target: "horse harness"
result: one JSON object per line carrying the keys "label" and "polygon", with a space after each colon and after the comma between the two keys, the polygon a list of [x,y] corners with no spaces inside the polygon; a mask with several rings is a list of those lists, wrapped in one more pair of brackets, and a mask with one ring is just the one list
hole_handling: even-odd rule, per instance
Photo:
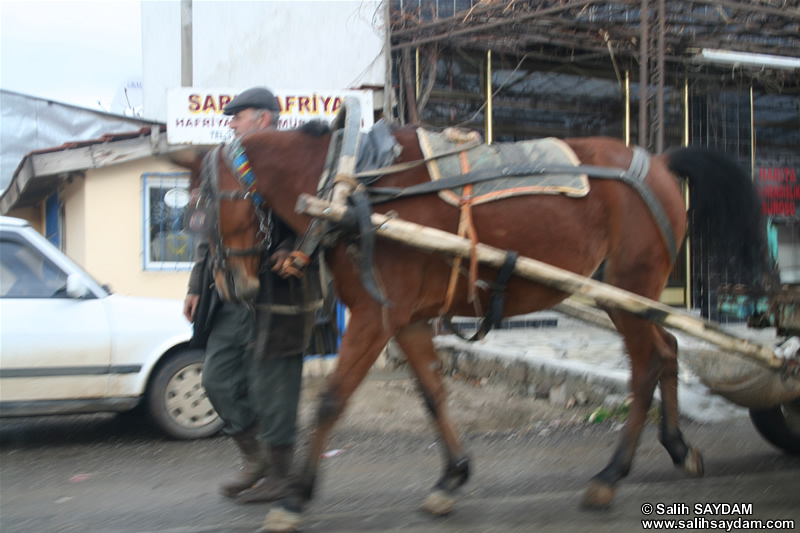
{"label": "horse harness", "polygon": [[[370,295],[383,305],[390,306],[376,280],[373,261],[375,232],[370,219],[372,205],[459,187],[469,191],[472,184],[517,176],[553,173],[585,173],[593,178],[619,180],[633,188],[641,197],[654,217],[672,261],[677,254],[677,244],[670,222],[660,203],[644,180],[649,170],[650,160],[647,151],[637,146],[633,148],[633,157],[628,169],[584,165],[568,166],[507,165],[501,168],[470,170],[466,167],[463,174],[402,188],[381,188],[370,186],[385,175],[402,172],[424,164],[428,161],[468,150],[476,146],[475,139],[470,139],[456,150],[423,159],[355,172],[355,159],[358,154],[359,136],[353,134],[355,118],[344,116],[344,128],[335,128],[318,188],[318,197],[337,198],[337,187],[347,190],[344,195],[339,191],[338,198],[349,204],[347,216],[337,224],[315,218],[287,261],[286,268],[299,279],[314,253],[321,247],[330,247],[343,236],[356,236],[358,243],[358,258],[363,285]],[[264,201],[257,189],[256,181],[241,143],[237,141],[231,144],[219,146],[207,155],[203,165],[203,188],[212,209],[212,219],[217,231],[209,231],[214,247],[214,267],[231,276],[226,267],[226,257],[258,254],[270,247],[271,213],[263,210]],[[243,249],[225,248],[218,224],[219,203],[224,200],[248,200],[252,201],[263,238],[256,246]],[[506,287],[517,261],[517,252],[508,251],[503,265],[499,270],[495,282],[487,285],[492,290],[489,306],[472,340],[482,339],[492,327],[498,327],[502,319]],[[242,187],[236,191],[219,191],[218,160],[223,149],[226,161]],[[443,309],[446,323],[455,334],[461,335],[449,322],[446,313],[452,302],[456,276],[460,267],[460,258],[456,258]],[[478,239],[471,225],[471,217],[468,205],[463,207],[459,233],[467,235],[475,246]],[[470,270],[470,299],[476,302],[477,260],[473,253]]]}
{"label": "horse harness", "polygon": [[[201,213],[200,219],[193,223],[193,230],[198,231],[206,230],[212,245],[212,265],[214,270],[223,273],[229,283],[233,275],[227,267],[227,258],[254,255],[269,249],[271,245],[272,211],[263,211],[264,199],[256,189],[257,185],[248,159],[240,142],[236,139],[233,143],[217,146],[204,157],[201,175],[201,192],[194,207]],[[259,233],[263,236],[256,245],[246,248],[231,248],[224,245],[219,224],[220,205],[222,201],[238,201],[250,199],[259,222]],[[219,190],[219,159],[222,151],[225,161],[241,186],[241,190]]]}
{"label": "horse harness", "polygon": [[[467,196],[472,184],[505,178],[538,174],[563,173],[584,173],[594,178],[619,180],[633,188],[644,201],[655,220],[672,261],[677,254],[677,245],[671,225],[661,204],[644,181],[650,166],[649,153],[640,147],[634,147],[631,163],[628,169],[583,165],[570,166],[564,165],[509,165],[499,168],[472,170],[467,167],[460,176],[448,177],[403,188],[384,188],[371,186],[376,181],[388,174],[402,172],[453,153],[447,152],[423,159],[396,164],[359,172],[342,173],[341,165],[335,169],[339,154],[347,150],[347,127],[334,131],[318,191],[318,197],[334,197],[332,189],[344,183],[350,191],[344,198],[349,207],[345,218],[337,224],[318,219],[314,220],[297,248],[290,256],[291,270],[298,276],[312,252],[320,246],[331,246],[343,235],[356,235],[358,239],[360,271],[364,288],[381,304],[390,306],[376,280],[373,270],[374,229],[370,219],[373,205],[464,186]],[[484,282],[492,292],[489,305],[476,333],[470,340],[482,339],[491,328],[501,325],[506,287],[515,266],[517,255],[509,250],[493,284]],[[460,336],[459,332],[449,324],[447,313],[453,300],[456,281],[462,258],[455,258],[442,313],[445,323],[452,331]],[[458,233],[471,239],[473,250],[479,241],[472,225],[469,202],[462,202],[462,214]],[[477,258],[473,253],[469,270],[471,301],[477,303]],[[463,145],[454,152],[459,154],[476,146],[473,139],[466,137]]]}

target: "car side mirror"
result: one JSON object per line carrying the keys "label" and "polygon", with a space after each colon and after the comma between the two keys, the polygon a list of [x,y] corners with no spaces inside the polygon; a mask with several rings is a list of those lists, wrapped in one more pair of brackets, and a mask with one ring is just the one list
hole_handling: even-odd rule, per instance
{"label": "car side mirror", "polygon": [[83,298],[88,294],[89,290],[82,276],[73,273],[67,277],[66,288],[66,292],[69,297],[78,299]]}

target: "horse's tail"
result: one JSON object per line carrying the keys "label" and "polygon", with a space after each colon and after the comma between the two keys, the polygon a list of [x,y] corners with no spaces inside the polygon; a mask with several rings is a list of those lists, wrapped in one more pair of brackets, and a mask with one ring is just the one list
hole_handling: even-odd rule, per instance
{"label": "horse's tail", "polygon": [[737,162],[722,154],[703,148],[689,147],[667,151],[668,167],[674,174],[688,177],[690,189],[690,222],[692,231],[702,236],[714,255],[727,258],[729,267],[741,277],[735,282],[751,284],[756,283],[769,272],[766,239],[766,231],[759,198],[752,181]]}

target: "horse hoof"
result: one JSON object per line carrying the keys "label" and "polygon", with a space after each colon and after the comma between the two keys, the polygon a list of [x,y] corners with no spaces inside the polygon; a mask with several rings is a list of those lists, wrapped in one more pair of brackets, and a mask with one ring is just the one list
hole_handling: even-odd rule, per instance
{"label": "horse hoof", "polygon": [[267,514],[261,527],[257,533],[284,533],[296,531],[299,526],[301,519],[301,514],[289,511],[281,507],[277,507],[270,510]]}
{"label": "horse hoof", "polygon": [[684,471],[689,475],[693,477],[703,477],[704,473],[704,467],[702,455],[696,448],[690,447],[684,460],[683,467]]}
{"label": "horse hoof", "polygon": [[435,490],[428,496],[422,506],[423,510],[431,514],[439,516],[447,514],[451,512],[457,502],[457,498],[452,495],[452,494],[442,490]]}
{"label": "horse hoof", "polygon": [[584,494],[582,502],[583,507],[591,509],[603,509],[609,507],[615,495],[615,489],[612,485],[597,481],[592,481]]}

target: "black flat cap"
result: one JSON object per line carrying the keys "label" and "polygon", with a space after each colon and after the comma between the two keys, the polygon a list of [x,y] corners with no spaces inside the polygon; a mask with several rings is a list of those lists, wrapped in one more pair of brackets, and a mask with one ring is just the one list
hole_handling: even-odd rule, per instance
{"label": "black flat cap", "polygon": [[225,106],[223,113],[226,115],[234,115],[240,111],[247,108],[251,108],[267,110],[274,112],[280,112],[280,109],[273,93],[266,88],[256,87],[244,91],[239,94]]}

